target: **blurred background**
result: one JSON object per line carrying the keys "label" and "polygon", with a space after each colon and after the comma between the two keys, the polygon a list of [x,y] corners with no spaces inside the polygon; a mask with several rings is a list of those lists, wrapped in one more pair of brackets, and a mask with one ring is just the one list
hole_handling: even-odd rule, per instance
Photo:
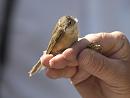
{"label": "blurred background", "polygon": [[117,31],[117,30],[125,33],[130,40],[130,0],[0,0],[0,98],[81,98],[75,89],[70,83],[68,79],[63,79],[51,80],[45,76],[44,71],[34,76],[30,79],[28,76],[28,72],[31,68],[36,62],[42,54],[42,51],[46,49],[48,44],[53,27],[57,21],[59,17],[65,15],[69,15],[73,16],[78,17],[81,36],[84,36],[90,33],[103,32],[108,32]]}

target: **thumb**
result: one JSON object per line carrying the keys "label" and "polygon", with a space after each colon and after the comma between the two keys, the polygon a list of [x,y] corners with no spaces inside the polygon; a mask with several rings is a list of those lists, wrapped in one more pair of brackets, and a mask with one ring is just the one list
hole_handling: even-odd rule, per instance
{"label": "thumb", "polygon": [[80,67],[79,65],[80,69],[86,70],[85,71],[94,76],[96,76],[96,77],[108,82],[112,82],[115,78],[116,77],[120,77],[120,74],[119,69],[121,69],[121,67],[122,67],[120,62],[117,60],[112,59],[105,57],[105,56],[98,53],[92,50],[88,49],[84,49],[80,54],[78,59],[79,63]]}

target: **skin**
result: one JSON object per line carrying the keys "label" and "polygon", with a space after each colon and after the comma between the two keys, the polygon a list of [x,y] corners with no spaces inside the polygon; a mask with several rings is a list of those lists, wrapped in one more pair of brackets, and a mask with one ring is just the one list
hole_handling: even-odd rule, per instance
{"label": "skin", "polygon": [[[87,35],[83,38],[82,38],[70,48],[66,49],[62,54],[59,54],[54,57],[53,55],[49,54],[44,54],[41,58],[41,63],[47,67],[46,75],[51,78],[53,79],[62,78],[70,78],[70,79],[72,83],[83,98],[130,98],[130,46],[128,41],[125,35],[118,31],[114,31],[116,32],[106,33],[100,33]],[[87,45],[93,42],[99,42],[102,47],[102,49],[101,53],[96,52],[92,50],[86,48]]]}

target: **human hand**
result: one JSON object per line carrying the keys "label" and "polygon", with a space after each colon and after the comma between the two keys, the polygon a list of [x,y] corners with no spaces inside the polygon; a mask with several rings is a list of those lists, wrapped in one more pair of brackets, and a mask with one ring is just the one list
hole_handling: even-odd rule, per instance
{"label": "human hand", "polygon": [[[46,65],[47,67],[47,71],[46,73],[48,77],[53,78],[62,78],[60,77],[70,78],[72,82],[76,88],[83,98],[130,98],[130,46],[128,41],[126,37],[120,32],[114,32],[110,33],[105,33],[91,34],[86,36],[75,44],[70,48],[66,49],[63,53],[53,57],[53,55],[42,55],[41,60],[42,64]],[[87,45],[93,42],[99,42],[102,47],[102,54],[96,52],[92,50],[86,48]]]}

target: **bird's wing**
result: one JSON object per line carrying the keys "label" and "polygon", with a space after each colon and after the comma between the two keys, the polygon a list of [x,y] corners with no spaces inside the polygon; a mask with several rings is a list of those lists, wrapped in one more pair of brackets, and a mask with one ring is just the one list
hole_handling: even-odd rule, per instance
{"label": "bird's wing", "polygon": [[46,54],[50,54],[52,51],[52,50],[56,44],[58,40],[59,40],[64,36],[65,30],[61,29],[61,28],[57,26],[53,29],[52,34],[52,36],[49,43]]}

